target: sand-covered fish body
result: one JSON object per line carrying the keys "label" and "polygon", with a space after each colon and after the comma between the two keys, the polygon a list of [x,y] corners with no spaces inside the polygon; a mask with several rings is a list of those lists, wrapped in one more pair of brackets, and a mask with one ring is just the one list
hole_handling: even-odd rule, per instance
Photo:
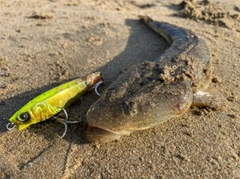
{"label": "sand-covered fish body", "polygon": [[51,89],[36,97],[30,101],[16,112],[9,120],[9,121],[15,125],[18,130],[22,130],[33,124],[43,121],[57,114],[64,108],[68,106],[73,102],[85,92],[98,82],[99,82],[101,78],[101,74],[99,72],[89,75],[83,79],[81,78],[70,81]]}
{"label": "sand-covered fish body", "polygon": [[192,105],[197,105],[208,106],[214,108],[222,108],[225,104],[225,100],[217,90],[208,88],[212,77],[212,66],[208,51],[204,43],[197,35],[190,31],[164,22],[156,22],[146,16],[140,16],[140,19],[148,25],[152,29],[166,39],[171,46],[167,49],[163,55],[153,61],[148,61],[141,64],[138,64],[126,72],[119,76],[119,78],[108,87],[101,97],[89,110],[87,114],[86,129],[86,136],[88,140],[98,145],[107,142],[118,139],[123,135],[126,135],[136,130],[141,130],[153,127],[167,120],[181,115]]}

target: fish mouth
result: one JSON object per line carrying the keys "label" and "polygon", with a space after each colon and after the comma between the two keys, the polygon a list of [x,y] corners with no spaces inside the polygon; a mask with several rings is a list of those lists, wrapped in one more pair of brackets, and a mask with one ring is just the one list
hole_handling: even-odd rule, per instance
{"label": "fish mouth", "polygon": [[89,125],[86,121],[85,126],[85,135],[88,140],[96,145],[98,145],[112,141],[120,139],[123,134],[115,133],[108,130],[102,129],[103,128],[96,127]]}

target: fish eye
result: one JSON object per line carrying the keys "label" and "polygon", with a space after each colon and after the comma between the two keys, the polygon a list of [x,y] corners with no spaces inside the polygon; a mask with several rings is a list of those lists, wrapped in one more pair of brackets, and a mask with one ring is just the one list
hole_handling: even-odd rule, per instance
{"label": "fish eye", "polygon": [[132,116],[137,114],[138,112],[138,108],[137,110],[138,106],[137,103],[133,102],[130,102],[128,105],[129,114]]}
{"label": "fish eye", "polygon": [[20,114],[17,119],[19,120],[17,121],[24,122],[25,122],[29,120],[30,118],[29,114],[26,112],[24,112]]}

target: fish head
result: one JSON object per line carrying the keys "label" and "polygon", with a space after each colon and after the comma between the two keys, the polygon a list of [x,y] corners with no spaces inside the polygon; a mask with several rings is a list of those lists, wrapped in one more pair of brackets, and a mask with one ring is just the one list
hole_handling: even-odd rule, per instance
{"label": "fish head", "polygon": [[146,64],[139,64],[123,74],[105,90],[97,102],[91,106],[87,114],[87,119],[85,125],[86,138],[91,142],[97,145],[114,140],[120,139],[121,136],[130,134],[133,131],[146,129],[154,126],[170,118],[174,117],[183,113],[186,109],[190,107],[192,100],[192,95],[190,83],[174,82],[170,84],[163,82],[159,77],[162,71],[157,64]]}

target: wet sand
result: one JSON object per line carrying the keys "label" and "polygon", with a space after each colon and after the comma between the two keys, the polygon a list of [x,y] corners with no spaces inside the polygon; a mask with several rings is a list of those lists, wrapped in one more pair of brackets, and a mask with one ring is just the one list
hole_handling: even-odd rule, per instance
{"label": "wet sand", "polygon": [[[177,6],[181,1],[154,0],[128,1],[96,1],[92,0],[82,1],[73,0],[69,1],[23,1],[11,0],[9,1],[0,1],[0,32],[1,36],[0,53],[0,178],[146,178],[240,178],[240,91],[240,44],[240,2],[231,0],[211,1],[211,3],[186,3]],[[169,46],[166,41],[147,28],[138,18],[139,14],[148,15],[155,20],[168,22],[192,30],[204,40],[210,52],[214,68],[213,82],[211,85],[217,88],[227,100],[228,106],[225,111],[216,111],[206,108],[192,108],[180,118],[172,119],[157,127],[143,131],[134,132],[129,136],[124,137],[120,140],[104,144],[98,149],[84,138],[83,122],[86,118],[86,113],[88,109],[99,97],[91,90],[67,109],[71,120],[81,120],[82,122],[70,125],[66,137],[61,140],[60,136],[65,128],[62,124],[49,120],[34,125],[23,131],[6,131],[7,119],[17,110],[34,97],[49,89],[72,79],[84,76],[96,71],[102,71],[105,82],[99,89],[100,94],[126,68],[146,60],[153,60],[164,52]]]}

